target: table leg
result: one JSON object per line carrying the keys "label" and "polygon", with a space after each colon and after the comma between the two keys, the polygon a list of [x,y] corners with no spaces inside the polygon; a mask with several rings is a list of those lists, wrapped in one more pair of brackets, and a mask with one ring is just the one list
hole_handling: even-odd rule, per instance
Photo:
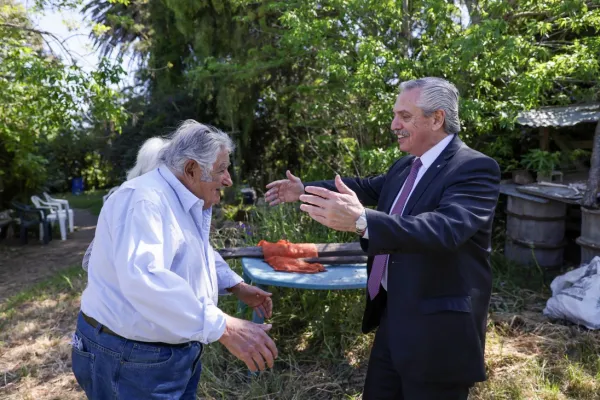
{"label": "table leg", "polygon": [[[244,314],[247,308],[247,305],[241,301],[238,301],[238,303],[237,312],[240,316]],[[251,284],[251,280],[245,272],[243,272],[242,275],[242,277],[245,283],[250,285]]]}
{"label": "table leg", "polygon": [[[253,316],[252,321],[255,323],[259,324],[263,324],[264,322],[264,317],[259,316],[256,312],[257,311],[253,311]],[[262,285],[258,284],[257,287],[263,290],[268,292],[268,286],[266,285]]]}

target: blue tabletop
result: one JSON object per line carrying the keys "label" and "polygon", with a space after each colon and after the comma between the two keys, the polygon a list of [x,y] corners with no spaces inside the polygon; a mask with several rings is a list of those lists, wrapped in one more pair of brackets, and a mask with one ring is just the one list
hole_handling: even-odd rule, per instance
{"label": "blue tabletop", "polygon": [[313,274],[308,274],[284,272],[276,271],[260,258],[242,258],[242,267],[245,274],[256,284],[294,288],[309,289],[331,290],[342,289],[362,289],[366,288],[367,277],[366,264],[349,264],[333,265],[323,264],[327,271]]}

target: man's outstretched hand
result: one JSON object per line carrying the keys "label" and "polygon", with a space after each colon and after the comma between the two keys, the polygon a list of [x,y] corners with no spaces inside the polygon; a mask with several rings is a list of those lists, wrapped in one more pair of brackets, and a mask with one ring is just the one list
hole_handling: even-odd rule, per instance
{"label": "man's outstretched hand", "polygon": [[305,189],[307,194],[303,194],[298,198],[305,203],[300,206],[301,210],[309,214],[311,218],[328,227],[340,231],[345,231],[354,232],[356,227],[356,222],[364,209],[355,192],[346,186],[338,174],[335,178],[335,184],[338,192],[331,191],[327,189],[319,187],[309,186]]}
{"label": "man's outstretched hand", "polygon": [[300,196],[304,193],[304,186],[300,178],[296,177],[288,170],[286,173],[287,179],[279,180],[270,183],[265,187],[269,190],[265,194],[265,201],[269,203],[270,206],[274,206],[282,203],[298,201]]}

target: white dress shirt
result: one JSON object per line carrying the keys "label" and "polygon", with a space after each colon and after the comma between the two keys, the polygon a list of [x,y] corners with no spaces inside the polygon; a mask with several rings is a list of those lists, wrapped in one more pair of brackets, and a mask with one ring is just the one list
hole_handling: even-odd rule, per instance
{"label": "white dress shirt", "polygon": [[[218,252],[214,249],[215,265],[217,276],[219,295],[229,295],[231,294],[227,289],[237,285],[244,280],[230,268],[228,264]],[[94,238],[89,244],[82,260],[82,267],[87,273],[94,242]]]}
{"label": "white dress shirt", "polygon": [[[407,198],[405,205],[407,204],[413,192],[420,180],[428,169],[434,162],[448,145],[451,141],[454,135],[448,135],[420,157],[422,163],[413,186]],[[386,264],[381,283],[382,287],[387,291],[387,285],[388,269]],[[389,211],[390,214],[398,200],[406,182],[405,182],[399,191]],[[368,240],[367,229],[363,237]],[[404,211],[404,207],[401,212],[402,214]]]}
{"label": "white dress shirt", "polygon": [[[149,342],[182,343],[190,341],[198,341],[205,344],[219,340],[225,329],[225,316],[218,306],[218,293],[226,293],[225,288],[233,286],[241,281],[209,243],[212,209],[202,210],[204,202],[190,192],[167,167],[161,166],[153,171],[126,182],[107,200],[101,211],[89,262],[88,283],[81,300],[82,311],[125,338]],[[222,271],[218,279],[217,265]]]}

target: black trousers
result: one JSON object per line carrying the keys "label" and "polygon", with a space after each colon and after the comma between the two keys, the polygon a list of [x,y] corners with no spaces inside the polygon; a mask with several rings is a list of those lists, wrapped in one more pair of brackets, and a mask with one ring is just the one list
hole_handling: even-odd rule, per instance
{"label": "black trousers", "polygon": [[388,344],[388,314],[387,309],[383,314],[381,322],[376,334],[369,361],[366,380],[363,395],[363,400],[467,400],[471,384],[435,383],[424,383],[406,379],[394,368]]}

